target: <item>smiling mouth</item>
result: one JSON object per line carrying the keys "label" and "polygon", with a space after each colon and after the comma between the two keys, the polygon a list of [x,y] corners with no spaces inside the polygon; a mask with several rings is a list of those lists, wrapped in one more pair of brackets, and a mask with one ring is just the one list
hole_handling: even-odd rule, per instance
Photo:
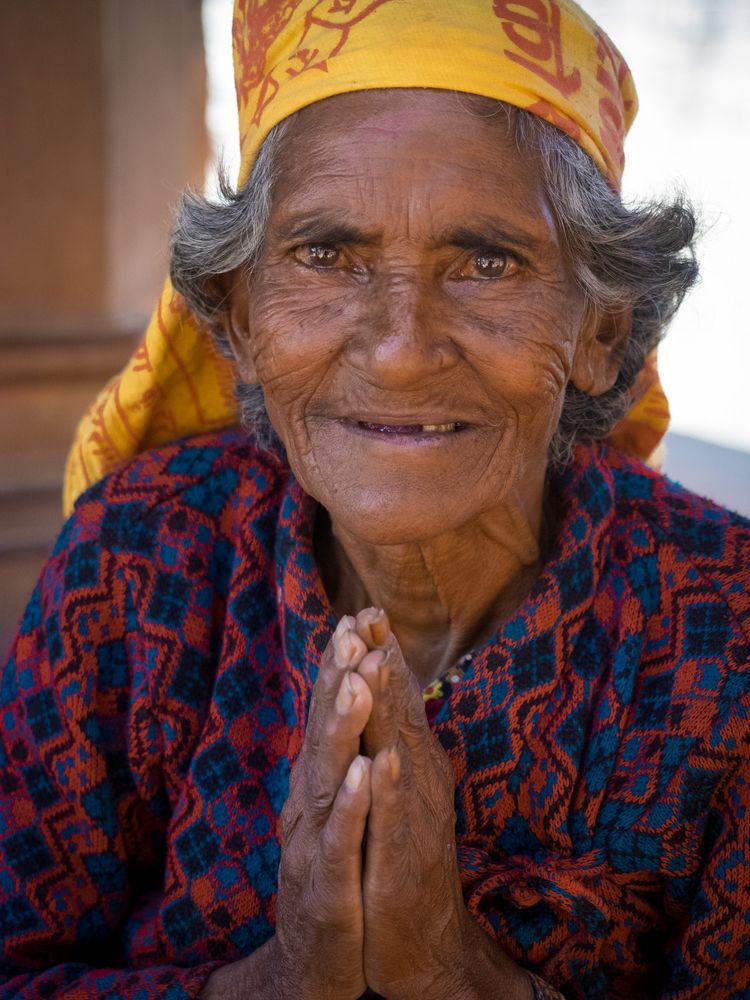
{"label": "smiling mouth", "polygon": [[450,434],[464,429],[466,425],[458,421],[442,423],[422,424],[385,424],[377,422],[356,421],[354,425],[365,431],[388,435]]}

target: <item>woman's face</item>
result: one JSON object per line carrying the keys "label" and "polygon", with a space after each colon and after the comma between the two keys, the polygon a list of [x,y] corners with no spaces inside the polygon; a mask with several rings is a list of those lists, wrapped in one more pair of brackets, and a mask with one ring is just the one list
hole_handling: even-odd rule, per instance
{"label": "woman's face", "polygon": [[589,391],[596,380],[597,335],[569,272],[533,158],[518,151],[503,114],[482,117],[451,93],[393,90],[342,95],[300,111],[284,141],[263,254],[248,285],[236,275],[232,303],[232,335],[242,378],[262,384],[270,419],[286,447],[291,466],[304,488],[329,510],[334,523],[381,545],[426,539],[509,504],[538,515],[550,440],[557,424],[568,380]]}

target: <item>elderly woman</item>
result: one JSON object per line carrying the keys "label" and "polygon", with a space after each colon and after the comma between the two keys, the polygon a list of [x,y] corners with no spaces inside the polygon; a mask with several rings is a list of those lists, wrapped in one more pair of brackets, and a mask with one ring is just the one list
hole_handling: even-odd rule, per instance
{"label": "elderly woman", "polygon": [[[692,213],[681,203],[624,207],[617,194],[623,132],[636,107],[628,69],[606,36],[568,0],[308,2],[237,6],[234,29],[243,160],[241,183],[219,206],[187,197],[174,234],[172,280],[134,363],[98,402],[71,457],[71,489],[104,473],[118,456],[161,444],[119,465],[80,497],[23,620],[3,681],[3,996],[25,997],[430,998],[732,998],[750,991],[750,723],[750,526],[603,443],[643,388],[648,356],[695,276]],[[232,422],[225,362],[208,346],[209,329],[236,370],[244,429],[214,430]],[[632,428],[659,426],[659,409],[647,401],[610,440],[651,448]]]}

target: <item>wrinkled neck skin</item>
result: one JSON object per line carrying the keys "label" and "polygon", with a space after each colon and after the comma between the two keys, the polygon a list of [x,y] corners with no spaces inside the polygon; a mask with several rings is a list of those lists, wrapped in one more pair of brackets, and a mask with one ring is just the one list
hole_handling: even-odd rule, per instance
{"label": "wrinkled neck skin", "polygon": [[318,556],[326,588],[337,615],[352,614],[367,606],[384,608],[407,661],[422,686],[426,686],[454,665],[462,656],[487,639],[497,627],[517,609],[538,576],[542,565],[543,486],[532,504],[512,494],[500,506],[462,526],[426,540],[396,545],[375,545],[322,518],[317,538]]}

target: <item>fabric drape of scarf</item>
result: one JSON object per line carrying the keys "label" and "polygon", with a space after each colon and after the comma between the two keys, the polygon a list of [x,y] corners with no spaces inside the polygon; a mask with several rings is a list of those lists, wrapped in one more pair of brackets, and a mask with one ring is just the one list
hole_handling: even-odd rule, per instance
{"label": "fabric drape of scarf", "polygon": [[[501,100],[535,113],[564,131],[589,153],[612,187],[619,188],[623,165],[623,142],[638,105],[629,67],[605,33],[571,0],[453,0],[449,3],[432,0],[292,0],[263,4],[248,0],[236,0],[233,27],[234,61],[242,160],[238,185],[247,180],[261,144],[273,126],[297,110],[332,95],[366,89],[413,87],[460,91]],[[208,334],[167,282],[141,343],[122,372],[104,388],[79,425],[67,464],[64,503],[67,514],[78,495],[122,460],[148,448],[191,434],[237,424],[233,364],[219,355]],[[635,384],[631,409],[610,438],[618,448],[647,460],[666,431],[669,414],[652,355]]]}

